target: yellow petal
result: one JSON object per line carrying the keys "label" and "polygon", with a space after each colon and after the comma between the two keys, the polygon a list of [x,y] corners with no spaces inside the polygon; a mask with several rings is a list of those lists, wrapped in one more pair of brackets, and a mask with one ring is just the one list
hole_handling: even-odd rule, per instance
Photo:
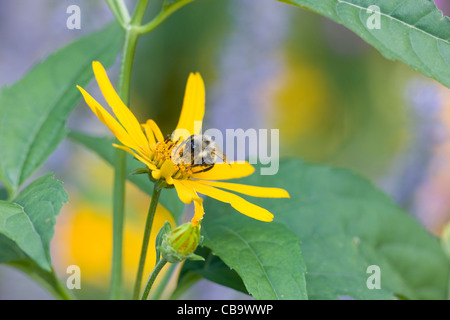
{"label": "yellow petal", "polygon": [[194,201],[195,214],[191,220],[194,226],[198,224],[203,217],[204,216],[203,201],[198,195],[189,180],[182,180],[174,179],[174,185],[176,189],[178,196],[182,202],[188,204]]}
{"label": "yellow petal", "polygon": [[192,202],[194,198],[198,198],[198,195],[196,194],[194,189],[188,184],[184,184],[182,180],[174,179],[173,182],[175,183],[173,183],[177,192],[177,194],[179,198],[183,203],[188,204]]}
{"label": "yellow petal", "polygon": [[204,215],[203,200],[200,198],[196,199],[194,199],[194,204],[195,212],[193,218],[192,217],[191,222],[194,226],[198,225],[203,218]]}
{"label": "yellow petal", "polygon": [[172,177],[174,173],[178,170],[175,165],[171,160],[167,160],[162,164],[161,169],[161,177],[165,178],[165,179],[168,184],[172,184],[174,183],[174,179]]}
{"label": "yellow petal", "polygon": [[135,142],[139,147],[146,151],[149,149],[148,142],[137,119],[120,98],[111,83],[104,68],[99,61],[94,61],[92,64],[95,76],[103,95],[119,121]]}
{"label": "yellow petal", "polygon": [[196,181],[199,183],[236,192],[247,195],[255,197],[272,198],[290,198],[289,194],[286,190],[279,188],[263,187],[246,185],[240,184],[223,182],[211,181]]}
{"label": "yellow petal", "polygon": [[156,138],[158,142],[164,142],[165,140],[165,139],[160,129],[156,123],[152,120],[150,120],[152,119],[148,120],[146,124],[152,129],[152,131]]}
{"label": "yellow petal", "polygon": [[192,176],[193,178],[203,180],[225,180],[238,178],[245,177],[250,175],[255,171],[254,167],[247,162],[243,162],[241,163],[234,163],[230,164],[222,163],[215,164],[212,169],[205,172],[198,173],[194,173]]}
{"label": "yellow petal", "polygon": [[156,142],[154,134],[152,129],[148,124],[148,120],[147,123],[141,125],[144,130],[147,137],[149,143],[150,149],[153,149],[156,144]]}
{"label": "yellow petal", "polygon": [[88,105],[101,122],[105,124],[113,133],[121,143],[127,146],[134,148],[136,147],[134,140],[131,139],[129,135],[119,123],[88,93],[84,89],[79,86],[76,87],[79,89]]}
{"label": "yellow petal", "polygon": [[238,211],[248,216],[258,220],[265,221],[269,222],[273,220],[273,214],[267,210],[251,203],[240,197],[234,194],[209,186],[199,183],[195,181],[190,181],[196,192],[200,193],[215,199],[229,204]]}
{"label": "yellow petal", "polygon": [[125,146],[114,144],[112,145],[115,147],[121,149],[129,153],[135,157],[138,160],[146,165],[147,165],[148,168],[152,170],[156,170],[157,168],[155,165],[148,161],[146,159],[139,155],[131,149]]}
{"label": "yellow petal", "polygon": [[[182,108],[178,124],[174,133],[172,141],[177,141],[181,136],[183,141],[191,135],[199,134],[201,127],[201,123],[203,120],[205,108],[205,88],[203,80],[199,73],[191,73],[188,79]],[[196,127],[194,122],[198,122]]]}

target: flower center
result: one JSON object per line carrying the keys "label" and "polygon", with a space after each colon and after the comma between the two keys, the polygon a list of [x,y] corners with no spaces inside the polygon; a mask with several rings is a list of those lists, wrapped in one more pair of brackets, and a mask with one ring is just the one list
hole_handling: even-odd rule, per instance
{"label": "flower center", "polygon": [[[160,173],[156,173],[156,176],[160,175],[160,176],[165,178],[167,180],[171,180],[167,178],[182,179],[187,179],[191,176],[193,172],[190,164],[180,163],[175,163],[172,159],[172,152],[176,145],[172,140],[167,140],[163,142],[159,142],[155,145],[153,154],[151,158],[152,163],[159,169]],[[166,181],[169,183],[171,181]]]}

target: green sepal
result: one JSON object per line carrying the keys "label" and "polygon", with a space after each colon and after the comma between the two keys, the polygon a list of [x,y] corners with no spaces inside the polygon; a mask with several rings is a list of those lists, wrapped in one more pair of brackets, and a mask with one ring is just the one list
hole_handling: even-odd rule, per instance
{"label": "green sepal", "polygon": [[205,261],[205,259],[201,256],[193,253],[191,254],[187,257],[186,258],[187,260],[200,261]]}
{"label": "green sepal", "polygon": [[167,221],[166,220],[163,226],[158,233],[155,240],[156,258],[156,265],[159,261],[161,256],[161,246],[165,235],[169,234],[171,231],[171,226],[169,222]]}
{"label": "green sepal", "polygon": [[150,170],[146,167],[142,168],[140,168],[136,169],[129,173],[129,175],[134,175],[145,174],[149,174],[150,172]]}

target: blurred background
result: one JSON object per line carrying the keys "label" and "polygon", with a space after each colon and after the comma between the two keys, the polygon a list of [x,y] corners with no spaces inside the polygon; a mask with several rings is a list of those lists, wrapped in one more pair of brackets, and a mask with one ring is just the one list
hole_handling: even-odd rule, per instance
{"label": "blurred background", "polygon": [[[299,157],[307,161],[348,168],[366,177],[391,196],[396,203],[415,216],[431,232],[438,236],[450,217],[450,90],[412,70],[402,63],[389,61],[347,29],[311,12],[270,0],[198,0],[177,12],[152,33],[141,37],[138,44],[132,81],[131,108],[141,121],[151,117],[160,125],[164,133],[170,133],[176,125],[189,72],[200,71],[206,83],[207,103],[205,128],[280,128],[280,156],[285,157]],[[64,141],[39,172],[53,171],[69,193],[70,200],[58,217],[56,233],[52,245],[55,268],[63,281],[67,280],[66,267],[73,264],[81,266],[83,287],[77,293],[81,298],[106,299],[109,285],[111,247],[111,193],[112,169],[88,151],[68,141]],[[52,52],[82,36],[101,28],[114,19],[105,2],[100,0],[0,0],[0,86],[11,85]],[[136,271],[148,198],[130,184],[128,188],[129,203],[125,236],[125,278],[127,289],[131,287]],[[6,266],[0,265],[0,299],[52,299],[50,295],[22,274]],[[246,295],[203,280],[182,295],[183,299],[251,299]],[[69,119],[69,127],[85,132],[100,135],[111,135],[108,131],[81,101]],[[81,30],[70,30],[66,28],[67,7],[74,4],[81,8]],[[162,206],[158,211],[155,229],[159,229],[170,216]],[[436,1],[437,6],[449,16],[450,3],[446,0]],[[152,1],[147,20],[156,13],[162,1]],[[96,98],[101,95],[95,82],[88,89]],[[117,79],[117,64],[108,71],[111,79]],[[148,261],[149,267],[155,254]]]}

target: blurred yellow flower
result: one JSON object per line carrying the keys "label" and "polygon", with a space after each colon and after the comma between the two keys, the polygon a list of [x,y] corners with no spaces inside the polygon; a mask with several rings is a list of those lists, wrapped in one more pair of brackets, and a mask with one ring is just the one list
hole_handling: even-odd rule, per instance
{"label": "blurred yellow flower", "polygon": [[[59,247],[58,262],[63,268],[69,265],[76,265],[80,267],[82,274],[82,281],[100,288],[106,288],[110,277],[110,264],[112,252],[112,222],[109,206],[79,196],[73,195],[74,200],[67,206],[65,216],[66,221],[59,224],[55,237]],[[145,212],[144,205],[147,201],[148,196],[130,183],[126,185],[128,195],[134,203],[142,203],[142,208],[137,207],[133,210],[128,210],[129,218],[124,229],[124,247],[123,266],[125,283],[131,285],[134,280],[136,269],[138,264],[143,232],[142,228],[145,218],[135,211]],[[151,233],[150,243],[155,243],[156,236],[166,220],[174,227],[175,223],[170,213],[162,206],[158,204]],[[150,273],[156,261],[156,253],[154,247],[150,247],[147,256],[145,272]],[[101,197],[100,194],[94,197]]]}
{"label": "blurred yellow flower", "polygon": [[[72,182],[66,185],[71,200],[63,209],[63,214],[59,215],[52,247],[55,267],[60,275],[65,275],[67,266],[76,265],[81,268],[81,281],[82,287],[95,287],[101,291],[108,291],[111,273],[112,237],[111,195],[109,187],[113,181],[113,168],[105,165],[104,161],[84,149],[80,149],[71,160],[72,176],[67,179]],[[145,222],[148,202],[148,195],[131,183],[127,181],[126,190],[126,196],[129,200],[126,204],[126,222],[124,228],[123,256],[124,288],[131,291],[135,278],[142,243],[143,231],[142,226]],[[176,224],[172,216],[162,205],[158,205],[155,215],[151,234],[150,243],[154,244],[156,235],[167,220],[174,229]],[[144,273],[149,274],[152,270],[156,260],[156,253],[154,245],[150,245],[148,252]],[[78,174],[83,169],[83,175]]]}
{"label": "blurred yellow flower", "polygon": [[189,75],[182,109],[178,124],[172,136],[165,138],[157,125],[152,119],[141,125],[136,118],[122,101],[114,89],[102,65],[95,61],[93,65],[94,73],[103,95],[117,118],[117,120],[111,115],[93,98],[82,88],[78,86],[86,102],[99,119],[110,129],[123,145],[113,145],[128,152],[148,167],[153,178],[175,187],[180,200],[186,204],[194,202],[195,208],[195,214],[191,222],[196,226],[204,216],[203,202],[197,193],[199,193],[229,204],[238,211],[253,218],[264,221],[273,221],[273,214],[267,210],[253,204],[234,194],[220,189],[232,191],[255,197],[280,198],[285,198],[290,196],[285,190],[277,188],[267,188],[214,181],[244,177],[253,173],[254,169],[248,162],[240,163],[217,163],[205,170],[201,167],[195,166],[192,162],[176,161],[172,158],[172,148],[182,145],[188,138],[199,134],[201,129],[199,125],[203,120],[205,108],[205,92],[204,83],[199,73]]}

